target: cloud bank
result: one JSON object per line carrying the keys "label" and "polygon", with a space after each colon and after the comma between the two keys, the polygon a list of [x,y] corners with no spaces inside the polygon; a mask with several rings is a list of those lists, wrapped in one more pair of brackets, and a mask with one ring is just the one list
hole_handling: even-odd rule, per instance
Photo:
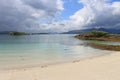
{"label": "cloud bank", "polygon": [[78,0],[79,3],[83,5],[84,6],[68,18],[70,19],[68,20],[56,20],[56,16],[59,15],[60,12],[64,10],[63,3],[63,1],[61,0],[1,0],[0,3],[0,31],[18,31],[39,32],[66,32],[70,30],[80,29],[85,28],[92,28],[96,27],[109,28],[113,28],[120,29],[120,1],[116,1],[112,2],[109,0]]}
{"label": "cloud bank", "polygon": [[39,23],[40,19],[52,17],[56,16],[56,14],[57,14],[64,9],[63,6],[63,2],[60,0],[0,0],[0,30],[3,31],[32,31],[41,30],[42,28]]}
{"label": "cloud bank", "polygon": [[119,28],[120,30],[120,2],[110,2],[110,0],[78,0],[80,1],[78,2],[83,4],[83,8],[78,11],[73,15],[70,17],[71,21],[72,22],[74,22],[72,23],[78,27],[76,28],[91,28],[95,27],[110,28]]}
{"label": "cloud bank", "polygon": [[46,27],[49,28],[47,29],[51,31],[55,32],[53,31],[62,32],[66,32],[71,30],[75,30],[89,28],[113,28],[120,29],[120,1],[116,1],[112,2],[109,0],[78,0],[79,3],[83,5],[83,7],[76,12],[75,11],[74,15],[71,15],[69,20],[64,20],[60,22],[54,22],[48,25],[50,26]]}

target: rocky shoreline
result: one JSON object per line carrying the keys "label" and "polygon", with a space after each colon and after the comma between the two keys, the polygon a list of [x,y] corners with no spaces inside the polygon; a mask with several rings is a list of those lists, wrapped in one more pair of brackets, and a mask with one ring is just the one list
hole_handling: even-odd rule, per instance
{"label": "rocky shoreline", "polygon": [[[101,31],[97,31],[96,30],[92,31],[82,34],[77,35],[74,37],[79,39],[86,40],[92,40],[105,41],[119,42],[120,42],[120,35],[118,34],[112,34],[105,32]],[[109,45],[105,44],[91,43],[87,43],[87,46],[91,46],[91,47],[105,50],[119,51],[120,51],[120,45]]]}

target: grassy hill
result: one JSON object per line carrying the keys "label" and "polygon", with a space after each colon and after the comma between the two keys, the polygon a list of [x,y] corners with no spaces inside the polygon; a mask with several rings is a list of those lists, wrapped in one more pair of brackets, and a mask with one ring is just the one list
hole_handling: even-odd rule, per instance
{"label": "grassy hill", "polygon": [[90,40],[95,40],[108,41],[115,41],[120,42],[120,35],[116,34],[111,34],[107,32],[95,30],[81,34],[74,36],[79,39]]}

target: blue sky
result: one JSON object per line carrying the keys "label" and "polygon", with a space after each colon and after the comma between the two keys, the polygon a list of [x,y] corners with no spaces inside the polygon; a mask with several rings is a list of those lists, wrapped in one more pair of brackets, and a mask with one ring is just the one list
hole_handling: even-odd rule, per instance
{"label": "blue sky", "polygon": [[60,16],[65,20],[68,20],[69,18],[69,16],[73,15],[73,14],[83,7],[83,5],[79,3],[78,4],[78,0],[63,0],[64,4],[64,9],[61,14]]}

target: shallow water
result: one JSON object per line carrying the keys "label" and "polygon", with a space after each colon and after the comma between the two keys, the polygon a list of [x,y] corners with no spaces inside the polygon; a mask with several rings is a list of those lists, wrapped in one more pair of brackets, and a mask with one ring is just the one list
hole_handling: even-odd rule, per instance
{"label": "shallow water", "polygon": [[108,54],[112,52],[110,51],[96,49],[86,46],[82,45],[85,41],[79,40],[75,38],[74,39],[74,35],[68,34],[48,34],[46,35],[34,35],[18,36],[0,35],[0,69],[6,69],[19,67],[32,66],[40,65],[49,64],[55,63],[68,61],[80,59],[96,56],[102,55],[104,54]]}

